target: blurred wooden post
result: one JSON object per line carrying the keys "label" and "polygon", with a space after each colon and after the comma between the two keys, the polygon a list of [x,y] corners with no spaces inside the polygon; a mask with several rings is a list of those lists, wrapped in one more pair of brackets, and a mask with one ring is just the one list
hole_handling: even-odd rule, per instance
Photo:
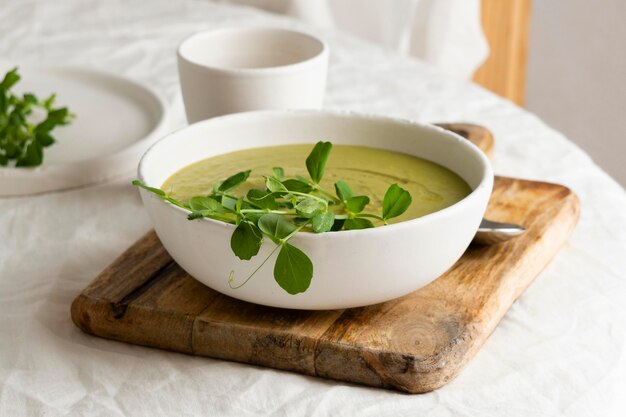
{"label": "blurred wooden post", "polygon": [[532,0],[482,0],[482,18],[483,28],[490,47],[490,54],[487,60],[477,71],[474,76],[475,82],[492,91],[520,105],[524,104],[530,14]]}

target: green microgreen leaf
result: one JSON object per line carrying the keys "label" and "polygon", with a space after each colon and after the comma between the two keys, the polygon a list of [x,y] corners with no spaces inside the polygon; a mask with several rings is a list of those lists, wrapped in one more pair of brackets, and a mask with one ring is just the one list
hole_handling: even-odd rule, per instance
{"label": "green microgreen leaf", "polygon": [[264,213],[246,213],[245,215],[245,219],[257,225],[258,221],[263,214]]}
{"label": "green microgreen leaf", "polygon": [[38,143],[44,147],[45,147],[49,146],[55,143],[55,139],[47,132],[38,132],[34,135]]}
{"label": "green microgreen leaf", "polygon": [[281,167],[274,167],[272,168],[273,176],[280,181],[283,181],[285,177],[285,173],[283,168]]}
{"label": "green microgreen leaf", "polygon": [[313,231],[317,233],[322,233],[327,232],[331,230],[335,222],[335,216],[333,212],[327,212],[325,213],[321,213],[317,214],[311,219],[311,223]]}
{"label": "green microgreen leaf", "polygon": [[307,194],[311,192],[313,188],[308,182],[297,179],[288,179],[282,182],[285,187],[290,191],[293,191]]}
{"label": "green microgreen leaf", "polygon": [[313,275],[313,265],[309,257],[299,249],[288,243],[283,243],[275,263],[274,272],[274,277],[279,286],[289,293],[293,295],[304,292],[309,288]]}
{"label": "green microgreen leaf", "polygon": [[221,184],[218,188],[218,191],[223,192],[227,192],[235,188],[239,185],[246,181],[250,174],[251,170],[246,170],[248,171],[243,171],[236,174],[228,178],[224,181]]}
{"label": "green microgreen leaf", "polygon": [[339,219],[335,218],[335,220],[332,227],[331,226],[331,231],[338,231],[342,230],[343,227],[345,222],[345,219]]}
{"label": "green microgreen leaf", "polygon": [[34,141],[27,145],[25,153],[17,159],[16,167],[32,167],[37,166],[42,164],[43,158],[43,148],[38,142]]}
{"label": "green microgreen leaf", "polygon": [[246,196],[250,203],[259,208],[264,209],[274,210],[278,208],[278,204],[273,194],[264,190],[256,189],[252,189],[248,191],[247,196]]}
{"label": "green microgreen leaf", "polygon": [[23,100],[28,103],[32,105],[35,104],[37,104],[38,100],[36,96],[34,94],[30,93],[24,93],[23,96]]}
{"label": "green microgreen leaf", "polygon": [[[56,143],[54,137],[49,133],[57,127],[68,124],[73,117],[67,108],[52,108],[52,102],[42,102],[32,93],[27,92],[19,95],[13,94],[11,88],[21,79],[16,67],[6,73],[0,83],[0,165],[6,166],[11,161],[15,160],[15,167],[29,167],[41,165],[44,159],[44,148]],[[36,125],[31,118],[35,107],[43,109],[46,113],[45,119]]]}
{"label": "green microgreen leaf", "polygon": [[317,142],[310,154],[306,160],[306,166],[310,176],[314,184],[319,184],[323,176],[328,158],[332,149],[332,144],[329,142]]}
{"label": "green microgreen leaf", "polygon": [[188,203],[191,209],[195,211],[206,211],[218,213],[222,213],[226,212],[223,206],[219,202],[212,198],[203,196],[197,196],[191,198]]}
{"label": "green microgreen leaf", "polygon": [[384,220],[387,220],[401,215],[406,211],[412,202],[411,194],[396,184],[390,186],[385,194],[383,201],[383,207],[382,216]]}
{"label": "green microgreen leaf", "polygon": [[21,77],[19,76],[17,67],[15,68],[6,73],[3,79],[0,83],[0,89],[4,90],[8,90],[19,81]]}
{"label": "green microgreen leaf", "polygon": [[299,227],[299,226],[303,226],[307,224],[312,220],[308,218],[300,217],[297,216],[292,219],[292,220],[294,224],[295,225]]}
{"label": "green microgreen leaf", "polygon": [[249,260],[256,255],[257,255],[262,244],[263,236],[258,227],[251,223],[244,221],[239,224],[231,236],[231,240],[230,242],[233,253],[242,260]]}
{"label": "green microgreen leaf", "polygon": [[36,133],[43,132],[49,132],[55,128],[58,124],[63,124],[65,120],[68,116],[69,112],[67,108],[61,108],[49,112],[46,119],[37,125],[36,124],[35,131]]}
{"label": "green microgreen leaf", "polygon": [[222,195],[221,198],[221,205],[225,208],[232,212],[236,212],[237,206],[237,199],[232,197],[228,195]]}
{"label": "green microgreen leaf", "polygon": [[349,212],[354,213],[359,213],[363,211],[365,207],[370,201],[369,197],[365,196],[355,196],[349,198],[346,202],[346,208]]}
{"label": "green microgreen leaf", "polygon": [[295,207],[295,209],[298,215],[304,218],[311,218],[325,210],[325,205],[318,199],[311,197],[306,197],[298,203]]}
{"label": "green microgreen leaf", "polygon": [[340,200],[344,202],[345,202],[349,199],[354,196],[353,192],[349,186],[345,181],[341,180],[339,180],[334,184],[336,193]]}
{"label": "green microgreen leaf", "polygon": [[267,189],[271,192],[275,193],[286,192],[288,191],[286,187],[277,179],[273,177],[266,176],[265,178],[265,182]]}
{"label": "green microgreen leaf", "polygon": [[346,230],[356,230],[363,229],[372,228],[374,227],[373,223],[369,220],[365,218],[353,218],[351,219],[346,219],[344,225],[343,223],[343,228]]}
{"label": "green microgreen leaf", "polygon": [[52,94],[42,103],[44,107],[45,108],[49,110],[51,109],[56,99],[56,94]]}
{"label": "green microgreen leaf", "polygon": [[288,237],[291,234],[297,229],[292,223],[285,219],[282,215],[270,213],[271,214],[265,214],[260,217],[258,221],[258,226],[260,230],[271,238],[276,242]]}

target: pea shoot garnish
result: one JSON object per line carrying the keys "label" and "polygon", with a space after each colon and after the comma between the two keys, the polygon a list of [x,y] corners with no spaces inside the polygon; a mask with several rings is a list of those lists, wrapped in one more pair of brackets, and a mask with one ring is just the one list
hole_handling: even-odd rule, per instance
{"label": "pea shoot garnish", "polygon": [[309,257],[301,250],[290,243],[291,238],[299,232],[324,233],[334,231],[374,228],[373,219],[383,223],[404,213],[413,201],[409,192],[393,183],[384,195],[382,214],[364,212],[371,200],[368,196],[354,194],[350,186],[343,180],[336,181],[334,193],[324,189],[320,185],[332,147],[331,142],[318,142],[305,161],[310,178],[286,176],[283,168],[274,167],[271,175],[264,176],[264,188],[252,188],[244,195],[238,195],[235,190],[250,177],[250,170],[240,172],[215,185],[210,195],[192,197],[186,204],[178,201],[157,188],[148,187],[137,179],[132,183],[147,190],[164,200],[190,211],[188,219],[208,218],[237,225],[229,241],[233,253],[242,260],[250,260],[257,255],[264,240],[269,239],[276,245],[270,254],[263,260],[252,274],[238,284],[232,271],[228,278],[230,287],[236,289],[244,285],[278,252],[274,266],[274,277],[279,286],[291,295],[304,292],[309,288],[314,272],[314,267]]}
{"label": "pea shoot garnish", "polygon": [[[0,84],[0,166],[7,166],[10,161],[15,161],[15,167],[32,167],[41,165],[44,158],[44,148],[54,144],[56,140],[52,135],[52,131],[58,126],[68,124],[74,116],[65,108],[54,108],[55,94],[43,100],[38,99],[34,94],[28,93],[18,96],[11,91],[12,87],[20,81],[20,76],[16,68],[6,73]],[[36,107],[45,112],[45,118],[38,123],[33,123],[31,115]]]}

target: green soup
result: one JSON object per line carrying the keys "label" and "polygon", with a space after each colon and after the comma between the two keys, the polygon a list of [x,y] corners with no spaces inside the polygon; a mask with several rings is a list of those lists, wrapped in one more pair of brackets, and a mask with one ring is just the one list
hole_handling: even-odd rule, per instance
{"label": "green soup", "polygon": [[[357,195],[368,195],[371,201],[364,211],[380,214],[384,193],[391,184],[396,183],[411,193],[413,201],[408,210],[402,215],[393,219],[391,224],[420,217],[448,207],[467,196],[472,191],[467,183],[455,173],[440,165],[424,159],[398,152],[361,146],[334,145],[325,172],[321,186],[328,190],[334,190],[334,183],[341,179],[347,182]],[[286,176],[291,177],[300,175],[308,178],[305,161],[312,148],[313,144],[287,145],[248,149],[211,157],[187,166],[174,174],[165,181],[161,188],[172,197],[184,203],[194,196],[211,194],[214,185],[237,172],[248,169],[252,170],[248,181],[236,190],[238,195],[243,195],[249,188],[264,188],[263,175],[271,175],[273,167],[279,166],[284,168]]]}

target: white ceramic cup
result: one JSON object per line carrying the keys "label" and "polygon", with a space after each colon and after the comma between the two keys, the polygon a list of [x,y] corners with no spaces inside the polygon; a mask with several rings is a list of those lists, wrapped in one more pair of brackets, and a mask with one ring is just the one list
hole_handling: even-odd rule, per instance
{"label": "white ceramic cup", "polygon": [[178,69],[187,119],[191,123],[221,115],[253,110],[272,109],[282,109],[321,108],[326,82],[329,52],[326,44],[317,38],[305,33],[279,28],[225,28],[195,34],[183,41],[178,48]]}

